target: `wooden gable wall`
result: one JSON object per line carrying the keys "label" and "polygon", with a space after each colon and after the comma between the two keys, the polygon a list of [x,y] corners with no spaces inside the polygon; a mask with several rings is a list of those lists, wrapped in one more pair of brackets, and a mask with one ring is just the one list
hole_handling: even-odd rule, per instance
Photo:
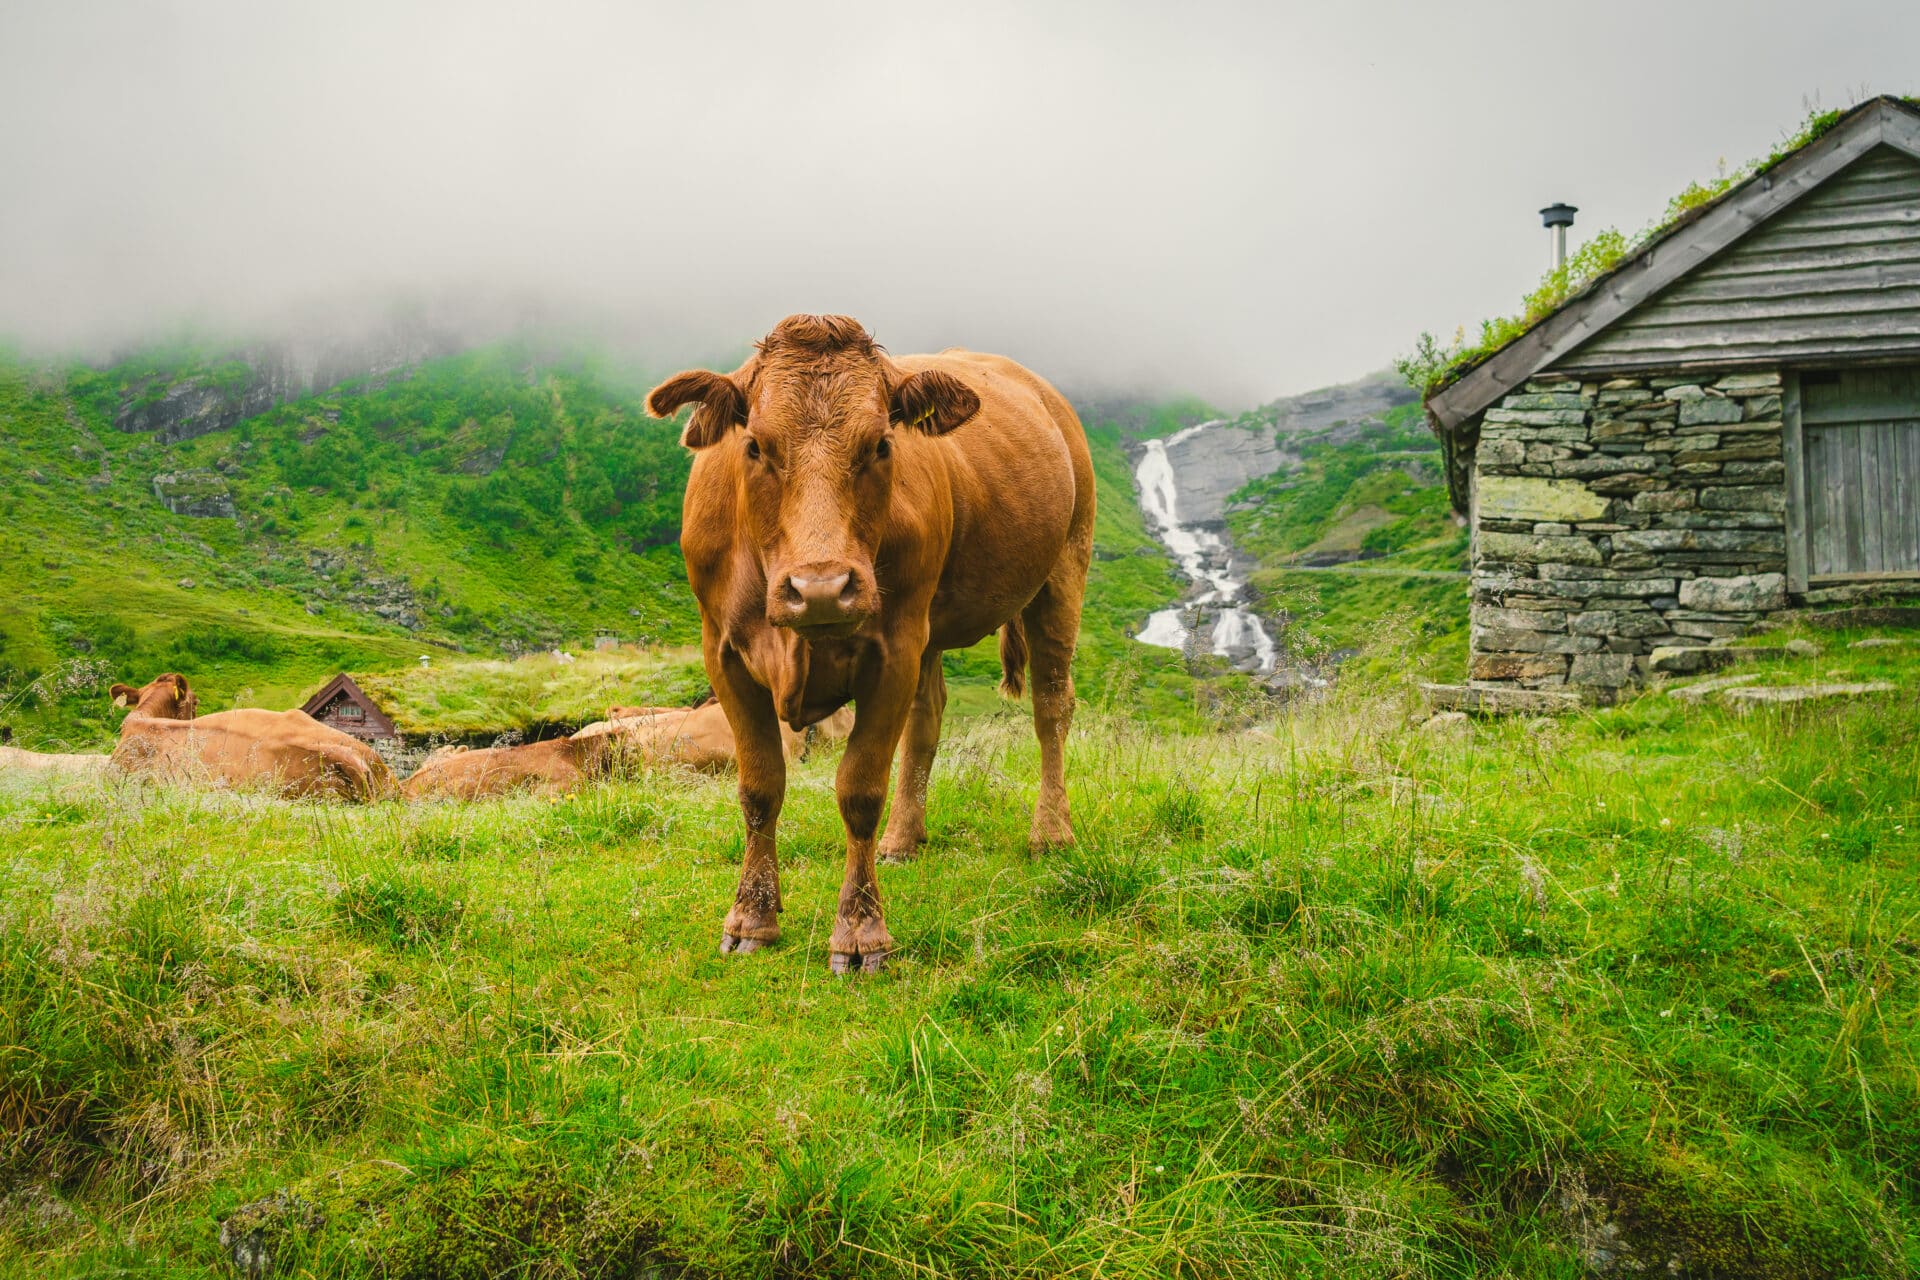
{"label": "wooden gable wall", "polygon": [[1560,360],[1554,371],[1574,373],[1840,362],[1920,354],[1920,161],[1884,144],[1869,151],[1823,185],[1773,217]]}

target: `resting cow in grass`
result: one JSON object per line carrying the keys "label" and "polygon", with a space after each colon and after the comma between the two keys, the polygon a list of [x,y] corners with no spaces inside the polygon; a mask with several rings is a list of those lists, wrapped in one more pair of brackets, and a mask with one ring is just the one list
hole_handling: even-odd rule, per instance
{"label": "resting cow in grass", "polygon": [[105,770],[110,758],[103,754],[71,753],[45,753],[26,750],[0,744],[0,773],[17,772],[50,775],[95,774]]}
{"label": "resting cow in grass", "polygon": [[[848,840],[846,872],[830,946],[833,970],[878,969],[893,946],[882,912],[875,857],[909,858],[925,838],[925,798],[945,701],[940,653],[974,644],[999,628],[1004,690],[1017,697],[1030,663],[1042,768],[1031,840],[1043,846],[1072,840],[1062,756],[1073,705],[1071,666],[1091,548],[1095,499],[1091,457],[1075,411],[1048,383],[1008,359],[955,349],[931,356],[890,357],[846,316],[791,316],[775,328],[737,371],[681,373],[652,391],[648,407],[659,417],[696,405],[681,439],[695,454],[684,503],[682,549],[702,616],[705,667],[738,744],[741,802],[747,834],[741,882],[723,925],[723,952],[749,952],[778,938],[781,901],[774,836],[786,786],[780,724],[804,729],[851,701],[857,712],[835,785]],[[897,796],[884,835],[878,831],[892,758],[904,735]]]}
{"label": "resting cow in grass", "polygon": [[403,785],[404,796],[411,800],[443,797],[470,800],[522,791],[556,795],[574,789],[583,782],[604,775],[609,753],[606,739],[568,737],[510,746],[434,753]]}
{"label": "resting cow in grass", "polygon": [[118,683],[109,691],[116,705],[130,707],[110,762],[120,771],[183,780],[204,780],[233,787],[262,786],[289,796],[326,796],[362,801],[385,797],[395,789],[395,780],[387,765],[369,745],[322,724],[300,710],[237,709],[196,718],[197,699],[184,676],[168,673],[139,689]]}
{"label": "resting cow in grass", "polygon": [[[582,727],[576,738],[611,735],[616,762],[631,767],[678,765],[706,772],[721,772],[737,766],[737,743],[722,707],[711,697],[693,707],[608,707],[608,719]],[[803,759],[814,746],[843,741],[853,726],[852,709],[844,708],[802,731],[781,726],[782,748],[788,760]]]}

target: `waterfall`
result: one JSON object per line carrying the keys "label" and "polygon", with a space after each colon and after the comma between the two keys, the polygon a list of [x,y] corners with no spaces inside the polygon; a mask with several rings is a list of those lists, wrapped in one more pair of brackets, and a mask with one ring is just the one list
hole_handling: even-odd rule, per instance
{"label": "waterfall", "polygon": [[1142,505],[1160,538],[1194,586],[1185,604],[1153,613],[1135,639],[1157,647],[1184,648],[1188,641],[1187,614],[1212,605],[1211,653],[1243,663],[1250,659],[1260,676],[1273,672],[1277,647],[1258,617],[1239,603],[1245,584],[1234,578],[1230,550],[1222,537],[1209,530],[1182,524],[1179,518],[1177,476],[1167,449],[1219,424],[1210,422],[1188,427],[1163,440],[1148,440],[1136,470]]}

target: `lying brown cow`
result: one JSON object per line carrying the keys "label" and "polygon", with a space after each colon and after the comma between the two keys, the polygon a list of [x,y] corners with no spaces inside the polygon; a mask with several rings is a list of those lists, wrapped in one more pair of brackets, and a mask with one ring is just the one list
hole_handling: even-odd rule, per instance
{"label": "lying brown cow", "polygon": [[396,785],[391,771],[371,746],[318,722],[300,710],[237,709],[196,718],[197,700],[184,676],[168,673],[139,689],[118,683],[109,691],[116,705],[133,708],[121,723],[119,742],[111,756],[112,766],[124,772],[180,779],[204,779],[235,787],[263,785],[288,796],[331,796],[351,800],[370,800],[390,794]]}
{"label": "lying brown cow", "polygon": [[[851,701],[858,711],[835,786],[848,840],[846,872],[830,944],[832,970],[878,969],[894,945],[883,919],[875,856],[909,857],[925,839],[925,798],[945,701],[940,655],[1000,630],[1004,690],[1017,696],[1030,662],[1042,772],[1031,841],[1044,845],[1072,840],[1061,761],[1073,705],[1071,666],[1091,548],[1096,495],[1088,445],[1072,406],[1045,381],[1006,358],[956,350],[932,356],[888,357],[855,320],[836,316],[793,316],[780,323],[731,375],[695,370],[677,375],[652,391],[648,407],[659,417],[696,404],[681,440],[696,453],[684,501],[682,550],[702,615],[705,668],[739,745],[740,796],[747,835],[741,882],[723,925],[722,952],[749,952],[778,938],[781,902],[774,834],[786,787],[780,723],[803,729]],[[890,762],[904,734],[898,794],[884,836],[875,844]]]}
{"label": "lying brown cow", "polygon": [[[571,737],[509,747],[472,750],[462,747],[442,748],[430,755],[402,789],[409,800],[442,796],[470,800],[524,790],[542,794],[562,793],[607,772],[615,761],[638,767],[678,765],[715,773],[735,765],[734,737],[718,704],[709,703],[693,708],[609,708],[607,720],[587,725]],[[843,710],[804,733],[785,730],[788,758],[801,756],[810,742],[845,735],[853,718]]]}
{"label": "lying brown cow", "polygon": [[[617,760],[640,767],[673,764],[708,772],[721,772],[738,764],[736,739],[722,707],[714,700],[692,708],[609,708],[608,720],[584,727],[575,737],[611,735]],[[845,740],[853,725],[852,709],[844,708],[803,731],[781,725],[782,750],[787,761],[803,758],[814,744]]]}
{"label": "lying brown cow", "polygon": [[70,753],[42,753],[0,744],[0,771],[12,771],[42,774],[92,774],[102,772],[109,764],[109,756],[102,754]]}
{"label": "lying brown cow", "polygon": [[558,738],[512,746],[436,752],[406,782],[402,791],[409,800],[443,797],[471,800],[523,790],[539,794],[560,794],[604,773],[609,754],[608,743],[602,738]]}

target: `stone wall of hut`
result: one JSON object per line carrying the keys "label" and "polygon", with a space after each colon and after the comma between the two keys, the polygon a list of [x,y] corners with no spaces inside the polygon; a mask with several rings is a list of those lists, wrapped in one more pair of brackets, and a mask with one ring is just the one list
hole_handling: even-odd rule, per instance
{"label": "stone wall of hut", "polygon": [[1788,603],[1781,375],[1746,371],[1719,377],[1627,377],[1602,381],[1542,377],[1484,414],[1475,458],[1470,677],[1475,682],[1533,688],[1574,687],[1604,702],[1648,674],[1661,647],[1702,646],[1736,636]]}

